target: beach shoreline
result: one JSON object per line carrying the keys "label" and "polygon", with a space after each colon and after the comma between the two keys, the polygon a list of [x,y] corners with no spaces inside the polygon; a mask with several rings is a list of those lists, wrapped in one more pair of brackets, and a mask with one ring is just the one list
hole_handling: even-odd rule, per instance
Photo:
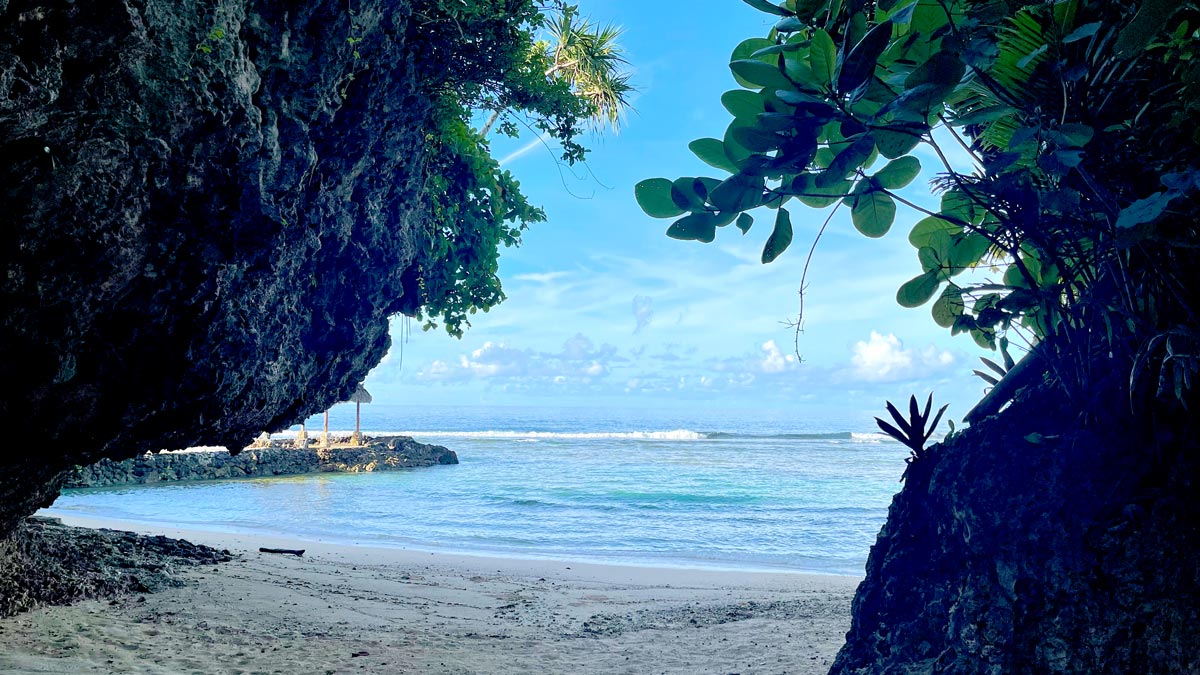
{"label": "beach shoreline", "polygon": [[[187,585],[114,602],[88,601],[69,607],[43,608],[0,622],[0,671],[11,673],[77,672],[188,673],[327,673],[352,672],[456,674],[515,673],[825,673],[849,626],[850,603],[858,578],[786,572],[746,572],[586,563],[544,559],[506,558],[336,544],[281,537],[186,530],[57,514],[65,524],[159,534],[229,550],[238,557],[232,563],[181,572]],[[303,557],[258,552],[259,548],[306,549]]]}
{"label": "beach shoreline", "polygon": [[57,519],[69,526],[127,531],[147,535],[161,535],[219,548],[243,548],[256,551],[258,547],[304,549],[310,555],[323,553],[341,560],[398,564],[421,563],[434,560],[466,569],[493,569],[498,561],[507,571],[532,573],[561,564],[573,566],[577,569],[596,569],[604,578],[621,578],[621,574],[603,572],[609,568],[632,569],[635,576],[651,579],[689,572],[716,574],[793,575],[862,580],[862,576],[812,569],[802,569],[751,563],[740,565],[735,561],[673,559],[647,560],[631,556],[601,559],[585,554],[574,556],[560,552],[530,553],[523,551],[463,550],[433,545],[391,545],[353,536],[332,539],[310,534],[283,534],[264,532],[233,532],[225,530],[170,526],[162,523],[103,516],[80,515],[73,512],[48,508],[37,512],[40,516]]}

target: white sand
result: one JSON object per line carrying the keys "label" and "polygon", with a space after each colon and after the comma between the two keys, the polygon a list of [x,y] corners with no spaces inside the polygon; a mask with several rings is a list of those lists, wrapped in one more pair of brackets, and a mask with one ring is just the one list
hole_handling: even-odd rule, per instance
{"label": "white sand", "polygon": [[[122,529],[180,537],[240,553],[240,560],[187,572],[188,585],[118,602],[90,601],[70,607],[47,608],[0,621],[0,673],[27,673],[394,673],[431,675],[564,674],[793,675],[826,672],[848,629],[850,600],[859,579],[830,576],[665,569],[464,556],[326,544],[287,539],[194,532],[64,516],[65,524]],[[307,549],[303,558],[259,553],[259,546]]]}

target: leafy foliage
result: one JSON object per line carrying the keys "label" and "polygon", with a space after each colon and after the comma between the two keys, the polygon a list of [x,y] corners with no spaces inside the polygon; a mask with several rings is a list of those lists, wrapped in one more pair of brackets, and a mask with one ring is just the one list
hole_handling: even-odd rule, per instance
{"label": "leafy foliage", "polygon": [[[545,221],[545,212],[529,203],[516,180],[491,156],[487,135],[496,119],[505,118],[497,130],[508,136],[519,135],[514,115],[535,132],[545,134],[562,149],[561,159],[569,164],[584,160],[587,150],[578,140],[594,119],[617,120],[627,104],[628,76],[619,69],[625,62],[616,41],[620,30],[579,20],[576,7],[559,2],[541,3],[530,0],[429,0],[424,11],[416,14],[410,37],[427,63],[442,64],[440,69],[427,74],[427,87],[436,94],[426,141],[427,228],[418,244],[418,289],[425,329],[437,328],[439,319],[449,334],[461,337],[471,314],[491,308],[505,298],[497,273],[499,249],[520,244],[522,232],[532,223]],[[473,122],[483,113],[491,116],[478,131]]]}
{"label": "leafy foliage", "polygon": [[973,374],[993,386],[997,385],[1000,379],[1005,377],[1011,372],[1015,365],[1015,360],[1009,351],[1007,338],[1002,337],[997,341],[1003,364],[998,363],[985,357],[980,357],[980,361],[992,372],[986,372],[974,369]]}
{"label": "leafy foliage", "polygon": [[436,152],[430,152],[426,188],[429,212],[428,238],[418,270],[423,315],[428,328],[436,327],[435,319],[440,316],[448,333],[461,338],[470,315],[479,310],[486,311],[505,299],[498,273],[498,250],[520,244],[522,231],[531,223],[545,221],[544,213],[529,203],[511,174],[501,169],[490,153],[484,138],[460,120],[451,119],[438,137],[428,140]]}
{"label": "leafy foliage", "polygon": [[[722,138],[698,140],[690,147],[704,163],[732,175],[724,178],[651,179],[638,184],[635,195],[649,216],[680,217],[668,230],[668,236],[708,242],[745,212],[764,206],[785,214],[793,200],[812,208],[849,206],[854,227],[870,238],[889,233],[901,205],[923,216],[909,230],[921,272],[899,288],[896,300],[906,308],[932,303],[934,321],[991,349],[1010,333],[1055,355],[1047,362],[1071,395],[1085,400],[1090,385],[1112,373],[1097,362],[1116,358],[1134,372],[1156,372],[1180,384],[1156,386],[1182,403],[1198,362],[1175,354],[1196,354],[1198,277],[1195,216],[1200,188],[1200,13],[1195,2],[1091,0],[878,0],[874,2],[744,0],[778,21],[766,37],[745,40],[733,50],[729,67],[740,88],[721,97],[733,118]],[[940,209],[923,209],[897,194],[921,169],[917,146],[927,146],[938,159]],[[788,245],[772,234],[764,247],[763,262],[775,260]],[[958,166],[944,143],[956,144],[970,166]]]}

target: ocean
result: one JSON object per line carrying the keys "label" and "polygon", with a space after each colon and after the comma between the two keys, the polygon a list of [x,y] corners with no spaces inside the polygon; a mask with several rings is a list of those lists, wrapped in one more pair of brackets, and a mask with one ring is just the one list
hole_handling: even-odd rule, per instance
{"label": "ocean", "polygon": [[[362,410],[364,433],[404,434],[456,450],[461,464],[398,472],[229,480],[66,491],[44,514],[69,514],[225,532],[282,535],[329,542],[489,555],[661,566],[860,575],[904,467],[905,448],[860,419],[802,419],[786,412],[519,408],[515,407],[444,408],[367,405]],[[331,429],[353,429],[354,406],[342,404],[331,413]],[[309,436],[320,432],[321,418],[309,420]]]}

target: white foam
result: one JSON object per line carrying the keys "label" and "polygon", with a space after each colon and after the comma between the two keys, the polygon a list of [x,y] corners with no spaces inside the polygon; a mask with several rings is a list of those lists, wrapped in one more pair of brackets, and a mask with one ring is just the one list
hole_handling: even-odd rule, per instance
{"label": "white foam", "polygon": [[851,442],[874,444],[893,440],[890,436],[880,433],[851,433]]}
{"label": "white foam", "polygon": [[496,430],[476,431],[403,431],[398,434],[421,438],[443,437],[504,440],[509,439],[521,441],[547,439],[582,440],[649,440],[672,441],[690,441],[703,440],[707,438],[706,434],[684,429],[666,431],[593,432],[551,432],[529,431],[500,431]]}

